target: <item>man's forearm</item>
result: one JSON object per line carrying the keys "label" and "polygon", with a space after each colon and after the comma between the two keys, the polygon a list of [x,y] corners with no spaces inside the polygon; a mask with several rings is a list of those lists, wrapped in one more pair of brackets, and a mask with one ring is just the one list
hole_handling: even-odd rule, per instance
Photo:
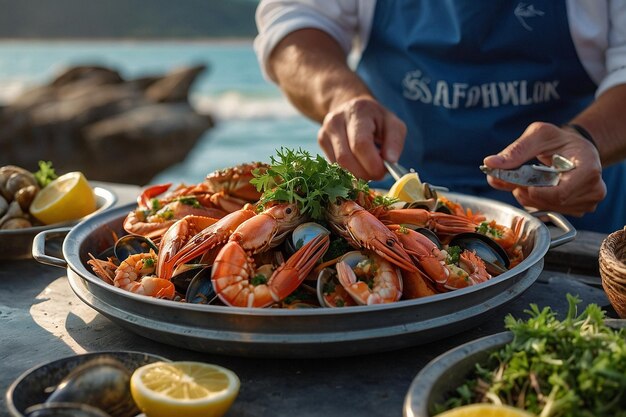
{"label": "man's forearm", "polygon": [[371,96],[369,90],[357,75],[347,65],[345,53],[336,41],[330,36],[324,32],[316,29],[302,29],[289,34],[277,45],[270,56],[268,65],[269,75],[276,81],[292,103],[303,113],[314,120],[322,122],[327,113],[336,106],[353,98],[361,96]]}
{"label": "man's forearm", "polygon": [[622,84],[614,87],[603,93],[595,102],[579,115],[574,118],[573,123],[579,124],[591,133],[596,143],[600,154],[602,165],[607,166],[621,161],[626,158],[626,118],[624,115],[624,108],[626,105],[626,84]]}

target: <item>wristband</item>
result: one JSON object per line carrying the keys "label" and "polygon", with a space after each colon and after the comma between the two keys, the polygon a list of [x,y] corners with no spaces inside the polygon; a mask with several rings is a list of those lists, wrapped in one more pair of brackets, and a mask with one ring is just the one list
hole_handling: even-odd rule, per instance
{"label": "wristband", "polygon": [[592,136],[586,129],[581,126],[577,124],[569,123],[571,124],[565,124],[561,127],[566,127],[570,128],[574,130],[581,136],[585,139],[592,143],[596,149],[597,150],[599,151],[598,147],[595,141]]}

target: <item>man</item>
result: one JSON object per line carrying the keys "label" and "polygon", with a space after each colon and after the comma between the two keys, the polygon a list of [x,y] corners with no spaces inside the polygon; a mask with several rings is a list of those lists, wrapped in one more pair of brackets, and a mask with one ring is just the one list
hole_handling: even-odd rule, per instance
{"label": "man", "polygon": [[[417,170],[424,181],[448,187],[453,191],[488,197],[539,209],[552,210],[577,217],[571,221],[579,228],[608,232],[621,228],[626,222],[626,122],[623,108],[626,103],[626,0],[585,0],[517,2],[505,1],[489,3],[466,0],[449,1],[263,0],[257,11],[258,36],[254,44],[265,74],[277,83],[300,112],[322,123],[317,139],[326,156],[362,178],[380,180],[385,174],[383,160],[395,161]],[[523,187],[486,177],[478,170],[481,163],[493,168],[513,169],[535,158],[549,166],[554,153],[570,159],[577,167],[563,175],[557,187]],[[350,51],[359,57],[356,73],[346,62]]]}

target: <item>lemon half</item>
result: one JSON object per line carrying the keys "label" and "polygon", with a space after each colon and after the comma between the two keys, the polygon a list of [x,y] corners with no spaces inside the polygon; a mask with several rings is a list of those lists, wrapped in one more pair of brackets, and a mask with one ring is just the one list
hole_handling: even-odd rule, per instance
{"label": "lemon half", "polygon": [[437,415],[437,417],[535,417],[534,415],[522,410],[508,406],[491,404],[472,404],[469,405],[458,407]]}
{"label": "lemon half", "polygon": [[421,201],[425,199],[423,189],[423,185],[417,173],[413,172],[404,175],[394,183],[387,194],[390,197],[409,203],[417,201]]}
{"label": "lemon half", "polygon": [[54,180],[38,192],[30,206],[30,213],[41,222],[45,224],[50,224],[74,220],[78,219],[91,213],[96,210],[96,197],[89,183],[81,172],[71,172],[61,176]]}
{"label": "lemon half", "polygon": [[198,417],[219,417],[226,413],[234,401],[239,391],[240,385],[239,379],[234,372],[220,366],[199,362],[158,362],[138,368],[133,374],[130,383],[132,396],[140,410],[148,417],[168,417],[175,416]]}

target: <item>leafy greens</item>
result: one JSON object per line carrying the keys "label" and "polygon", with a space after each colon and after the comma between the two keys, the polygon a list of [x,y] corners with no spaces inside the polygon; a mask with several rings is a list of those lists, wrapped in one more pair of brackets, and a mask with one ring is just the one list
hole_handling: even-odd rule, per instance
{"label": "leafy greens", "polygon": [[444,404],[443,410],[474,402],[489,402],[506,404],[527,410],[541,417],[626,417],[626,335],[623,330],[615,331],[604,324],[604,312],[596,304],[591,304],[578,316],[576,306],[581,300],[568,294],[569,311],[564,320],[560,321],[556,318],[556,313],[548,307],[540,309],[532,303],[527,313],[531,316],[527,321],[517,320],[510,315],[505,318],[505,326],[515,335],[512,342],[490,356],[490,366],[477,365],[473,378],[457,389],[455,397],[451,398]]}
{"label": "leafy greens", "polygon": [[293,150],[281,147],[276,157],[272,156],[270,167],[265,171],[258,170],[253,171],[254,178],[250,181],[263,194],[259,202],[260,207],[271,201],[297,202],[302,213],[310,215],[314,219],[318,220],[322,218],[322,212],[325,205],[339,198],[355,198],[359,191],[368,192],[369,189],[365,181],[356,179],[352,174],[335,163],[330,163],[321,156],[312,157],[310,153],[301,149]]}
{"label": "leafy greens", "polygon": [[58,177],[53,167],[51,161],[38,161],[39,170],[33,174],[34,175],[40,187],[42,188],[46,186],[51,182]]}

